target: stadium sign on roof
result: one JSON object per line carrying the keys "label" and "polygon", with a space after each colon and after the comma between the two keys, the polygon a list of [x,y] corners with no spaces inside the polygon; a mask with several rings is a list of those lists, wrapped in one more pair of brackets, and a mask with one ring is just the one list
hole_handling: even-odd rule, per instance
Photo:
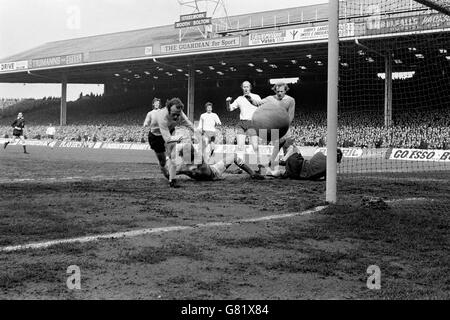
{"label": "stadium sign on roof", "polygon": [[198,51],[204,51],[220,49],[227,48],[237,47],[241,46],[241,37],[240,36],[236,37],[227,37],[207,40],[203,40],[190,42],[161,45],[161,54],[170,54],[183,52]]}
{"label": "stadium sign on roof", "polygon": [[0,63],[0,72],[4,72],[21,70],[28,69],[28,61],[20,61],[16,62],[10,62]]}
{"label": "stadium sign on roof", "polygon": [[367,19],[366,24],[366,35],[384,34],[404,32],[410,32],[450,27],[450,17],[442,14],[429,14],[427,15],[420,15],[383,18],[375,16]]}
{"label": "stadium sign on roof", "polygon": [[185,15],[181,15],[180,17],[180,21],[184,21],[195,20],[205,18],[207,18],[207,12],[199,12],[197,13],[189,14]]}
{"label": "stadium sign on roof", "polygon": [[70,65],[79,64],[83,63],[83,55],[84,54],[80,53],[79,54],[65,55],[63,56],[49,57],[37,59],[32,60],[32,68],[40,68],[53,66]]}
{"label": "stadium sign on roof", "polygon": [[204,25],[208,25],[212,24],[212,19],[211,17],[207,17],[207,12],[200,12],[198,13],[186,15],[181,15],[180,17],[180,21],[175,23],[175,28],[186,28],[199,26]]}
{"label": "stadium sign on roof", "polygon": [[89,53],[89,57],[84,59],[90,62],[105,61],[121,59],[137,58],[142,57],[149,56],[153,55],[153,46],[147,46],[145,47],[136,47],[111,50],[94,51]]}
{"label": "stadium sign on roof", "polygon": [[199,26],[204,25],[208,25],[212,24],[212,18],[204,18],[200,19],[185,21],[176,22],[175,24],[175,28],[186,28]]}
{"label": "stadium sign on roof", "polygon": [[[323,25],[321,26],[281,30],[268,32],[251,33],[249,40],[249,45],[258,45],[273,44],[290,42],[309,41],[307,40],[328,39],[328,25]],[[347,23],[345,24],[340,24],[340,37],[350,37],[355,35],[355,28],[354,23]]]}

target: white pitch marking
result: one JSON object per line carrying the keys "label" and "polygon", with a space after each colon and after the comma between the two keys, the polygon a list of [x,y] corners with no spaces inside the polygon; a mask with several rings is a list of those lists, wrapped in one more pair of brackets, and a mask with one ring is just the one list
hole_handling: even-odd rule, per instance
{"label": "white pitch marking", "polygon": [[435,201],[434,199],[420,198],[404,198],[406,199],[401,199],[387,200],[384,202],[389,203],[407,202],[414,202],[423,201],[421,202],[427,201],[431,201],[429,202]]}
{"label": "white pitch marking", "polygon": [[110,181],[126,181],[144,179],[147,177],[138,177],[132,178],[118,177],[96,176],[91,177],[71,177],[51,178],[29,179],[0,179],[0,184],[4,184],[27,183],[61,183],[72,182],[70,183],[77,182],[87,182]]}
{"label": "white pitch marking", "polygon": [[326,206],[320,206],[313,209],[302,212],[269,216],[257,218],[236,220],[231,222],[214,222],[202,224],[198,224],[194,226],[178,226],[155,228],[137,230],[125,232],[120,232],[94,236],[89,236],[76,238],[56,240],[44,242],[40,242],[23,245],[11,246],[4,247],[0,249],[0,252],[10,252],[31,249],[42,249],[61,244],[80,243],[84,243],[96,241],[104,239],[109,239],[130,238],[150,234],[163,233],[175,231],[191,230],[197,228],[206,228],[228,226],[241,223],[248,223],[265,221],[288,218],[296,216],[302,216],[319,212],[328,207]]}

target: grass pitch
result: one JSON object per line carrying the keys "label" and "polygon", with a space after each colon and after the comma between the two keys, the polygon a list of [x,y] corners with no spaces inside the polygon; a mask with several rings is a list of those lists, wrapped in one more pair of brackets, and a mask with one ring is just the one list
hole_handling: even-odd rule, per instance
{"label": "grass pitch", "polygon": [[[339,203],[317,214],[261,222],[236,224],[169,232],[122,239],[104,240],[80,244],[63,244],[43,249],[0,253],[0,298],[5,299],[356,299],[450,299],[449,260],[449,206],[450,175],[447,169],[414,172],[412,164],[405,164],[405,173],[343,173],[339,177]],[[0,153],[0,247],[36,242],[149,228],[177,226],[194,226],[201,223],[223,222],[303,211],[323,204],[326,183],[280,180],[251,181],[246,175],[227,175],[223,181],[198,183],[187,179],[181,181],[183,189],[169,190],[161,176],[152,153],[104,150],[50,149],[29,147],[31,155],[22,155],[17,147]],[[66,285],[66,268],[76,264],[81,270],[81,290],[70,291]],[[381,290],[369,290],[366,285],[369,265],[378,265],[381,270]],[[364,207],[361,203],[363,196],[379,197],[393,201],[385,208]],[[379,164],[372,159],[373,166],[390,168],[387,160],[379,159]],[[352,163],[343,163],[347,172]]]}

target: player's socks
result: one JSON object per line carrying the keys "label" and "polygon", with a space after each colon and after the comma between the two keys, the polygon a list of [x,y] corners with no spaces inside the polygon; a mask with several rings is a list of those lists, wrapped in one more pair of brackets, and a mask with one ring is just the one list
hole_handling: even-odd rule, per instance
{"label": "player's socks", "polygon": [[252,179],[259,180],[263,180],[264,178],[261,174],[253,171],[249,166],[245,164],[243,160],[237,156],[236,157],[234,163],[241,169],[248,173]]}
{"label": "player's socks", "polygon": [[29,154],[26,149],[26,146],[23,146],[24,152],[24,154]]}
{"label": "player's socks", "polygon": [[4,145],[4,149],[6,149],[6,148],[10,142],[8,141],[9,142],[5,142]]}
{"label": "player's socks", "polygon": [[165,167],[160,167],[163,174],[166,179],[169,180],[169,172],[167,168]]}
{"label": "player's socks", "polygon": [[171,180],[173,181],[169,181],[169,187],[172,188],[179,188],[181,187],[177,184],[176,179]]}

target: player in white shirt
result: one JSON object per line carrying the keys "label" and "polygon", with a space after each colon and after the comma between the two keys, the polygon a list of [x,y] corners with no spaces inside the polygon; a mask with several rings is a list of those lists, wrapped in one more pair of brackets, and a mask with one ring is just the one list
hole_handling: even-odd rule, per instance
{"label": "player in white shirt", "polygon": [[177,143],[182,141],[183,136],[174,136],[175,128],[179,126],[185,126],[195,133],[195,128],[183,111],[184,105],[179,98],[173,98],[167,102],[166,107],[155,111],[151,116],[150,129],[148,140],[151,148],[155,153],[158,159],[161,169],[163,173],[169,181],[169,186],[175,188],[179,186],[176,183],[176,166],[171,157],[173,153],[173,150]]}
{"label": "player in white shirt", "polygon": [[260,168],[261,164],[258,149],[258,136],[256,130],[252,126],[252,121],[253,115],[262,101],[260,96],[251,92],[252,87],[249,81],[244,81],[241,86],[243,91],[243,95],[238,97],[232,104],[231,102],[233,98],[229,97],[226,100],[228,110],[231,111],[238,109],[240,110],[240,120],[238,124],[237,133],[237,144],[244,147],[245,143],[246,136],[249,136],[250,143],[254,150],[257,155],[257,163]]}
{"label": "player in white shirt", "polygon": [[48,139],[50,139],[54,140],[56,131],[55,127],[51,124],[49,124],[49,126],[46,131],[46,135]]}
{"label": "player in white shirt", "polygon": [[213,108],[213,104],[210,102],[205,103],[206,112],[201,115],[198,127],[198,129],[206,139],[206,143],[210,145],[211,151],[210,149],[211,155],[214,152],[216,135],[217,135],[216,125],[222,125],[222,124],[217,114],[212,112]]}
{"label": "player in white shirt", "polygon": [[161,107],[161,102],[159,98],[154,98],[152,102],[153,110],[147,113],[147,115],[144,122],[143,127],[147,127],[151,122],[152,116],[155,112],[155,111],[160,109]]}

